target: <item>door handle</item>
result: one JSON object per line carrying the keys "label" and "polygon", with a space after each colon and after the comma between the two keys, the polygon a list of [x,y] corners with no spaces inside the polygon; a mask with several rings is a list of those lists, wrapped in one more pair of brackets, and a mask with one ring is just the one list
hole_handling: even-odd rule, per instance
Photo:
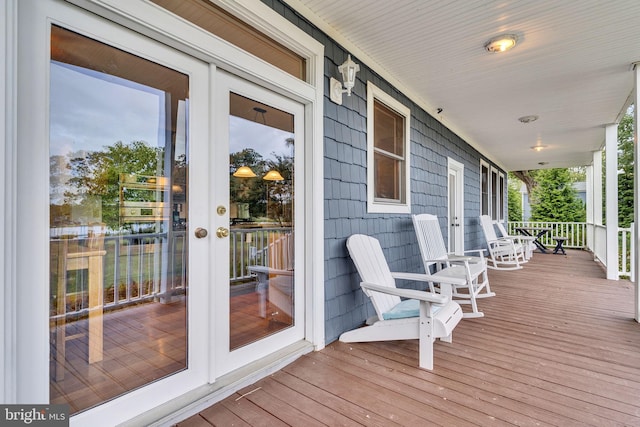
{"label": "door handle", "polygon": [[224,227],[218,227],[216,231],[216,234],[218,238],[223,238],[228,237],[229,233],[229,229]]}
{"label": "door handle", "polygon": [[198,239],[204,238],[208,235],[208,231],[206,229],[199,227],[195,229],[194,233],[196,238],[200,238]]}

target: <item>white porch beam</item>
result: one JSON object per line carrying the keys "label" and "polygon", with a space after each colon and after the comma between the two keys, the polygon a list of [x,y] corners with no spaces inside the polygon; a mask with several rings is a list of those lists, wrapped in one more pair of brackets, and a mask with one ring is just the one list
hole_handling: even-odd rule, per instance
{"label": "white porch beam", "polygon": [[605,126],[606,172],[605,180],[606,186],[606,251],[607,279],[614,280],[619,280],[618,255],[618,178],[617,174],[618,166],[617,139],[618,123],[610,124]]}
{"label": "white porch beam", "polygon": [[640,184],[638,162],[640,159],[640,147],[638,139],[638,127],[640,123],[639,119],[640,95],[640,62],[636,62],[633,67],[634,73],[634,87],[633,102],[635,106],[634,111],[634,122],[633,127],[634,131],[634,228],[635,250],[633,262],[633,268],[635,272],[634,276],[634,287],[635,291],[634,295],[635,305],[634,316],[636,321],[640,323],[640,293],[639,289],[640,279],[640,273],[637,268],[640,266],[640,242],[638,230],[640,219]]}

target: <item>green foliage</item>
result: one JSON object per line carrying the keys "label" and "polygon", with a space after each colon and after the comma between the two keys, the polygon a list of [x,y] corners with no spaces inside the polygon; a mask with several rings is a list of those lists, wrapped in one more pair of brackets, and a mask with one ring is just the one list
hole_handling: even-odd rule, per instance
{"label": "green foliage", "polygon": [[164,149],[147,145],[145,141],[135,141],[129,144],[119,141],[110,146],[106,146],[100,151],[74,153],[69,155],[69,167],[71,174],[65,193],[65,206],[80,206],[91,197],[98,197],[102,204],[102,220],[109,228],[114,230],[119,228],[119,174],[134,174],[150,176],[164,175]]}
{"label": "green foliage", "polygon": [[618,174],[618,215],[619,227],[627,228],[634,219],[634,169],[633,160],[634,154],[633,131],[633,108],[631,108],[623,118],[618,127],[618,169],[621,173]]}
{"label": "green foliage", "polygon": [[522,209],[522,205],[521,194],[519,189],[521,181],[511,174],[509,174],[508,181],[508,221],[514,221],[518,222],[523,220],[522,216],[523,214]]}
{"label": "green foliage", "polygon": [[578,197],[575,190],[571,184],[571,175],[568,169],[547,169],[538,171],[537,176],[537,184],[531,195],[531,203],[532,211],[531,220],[536,221],[567,222],[584,222],[586,218],[586,212],[584,204]]}

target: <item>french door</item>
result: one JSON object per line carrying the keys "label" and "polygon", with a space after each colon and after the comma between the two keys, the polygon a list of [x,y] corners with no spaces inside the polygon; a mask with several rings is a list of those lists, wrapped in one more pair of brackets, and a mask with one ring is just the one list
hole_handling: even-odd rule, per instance
{"label": "french door", "polygon": [[[18,401],[69,404],[73,425],[112,425],[125,421],[304,337],[303,294],[293,259],[304,230],[295,228],[302,213],[302,169],[294,160],[303,155],[303,107],[298,103],[223,72],[217,68],[61,1],[26,0],[19,2],[20,78],[19,87],[18,201],[20,240],[18,247],[18,333],[25,338],[18,343]],[[252,183],[232,174],[243,165],[259,173]]]}
{"label": "french door", "polygon": [[463,183],[464,173],[464,165],[452,159],[448,159],[448,244],[449,242],[448,250],[453,253],[462,254],[464,250],[464,187]]}
{"label": "french door", "polygon": [[215,171],[214,197],[220,202],[215,209],[217,243],[223,242],[216,253],[225,253],[226,257],[216,258],[216,271],[222,271],[226,268],[230,273],[227,286],[215,286],[216,337],[215,368],[218,377],[277,350],[304,338],[304,298],[301,262],[295,269],[296,248],[301,247],[304,234],[301,217],[304,197],[302,161],[295,161],[304,157],[304,109],[301,104],[257,85],[219,70],[215,78],[216,132],[215,157],[230,161]]}

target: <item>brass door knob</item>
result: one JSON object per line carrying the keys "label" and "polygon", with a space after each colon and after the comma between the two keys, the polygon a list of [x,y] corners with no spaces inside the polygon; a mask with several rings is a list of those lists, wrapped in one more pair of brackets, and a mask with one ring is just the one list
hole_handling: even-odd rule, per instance
{"label": "brass door knob", "polygon": [[229,233],[229,229],[224,227],[218,227],[216,231],[216,233],[217,237],[222,238],[228,237]]}
{"label": "brass door knob", "polygon": [[200,238],[204,238],[208,235],[208,231],[206,229],[198,227],[198,228],[195,229],[194,233],[196,237],[197,238],[202,239]]}

